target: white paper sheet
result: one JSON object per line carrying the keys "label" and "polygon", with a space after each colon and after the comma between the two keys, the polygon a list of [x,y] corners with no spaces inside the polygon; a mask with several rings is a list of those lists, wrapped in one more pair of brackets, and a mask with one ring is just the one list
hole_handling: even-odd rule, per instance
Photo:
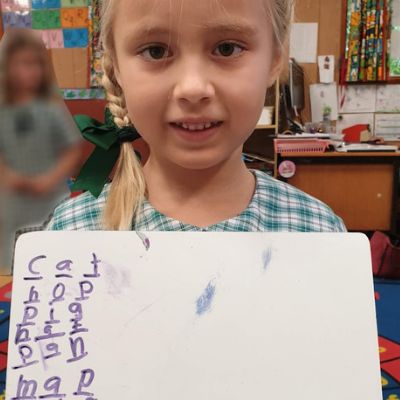
{"label": "white paper sheet", "polygon": [[292,26],[290,44],[290,57],[294,58],[297,62],[302,63],[317,63],[318,30],[318,23],[294,23]]}
{"label": "white paper sheet", "polygon": [[335,57],[332,55],[328,55],[324,56],[318,56],[319,75],[320,79],[320,83],[333,83],[334,81],[335,63]]}
{"label": "white paper sheet", "polygon": [[325,107],[330,107],[331,110],[330,115],[330,120],[335,121],[338,117],[338,109],[337,86],[335,82],[331,84],[316,84],[310,85],[310,95],[312,115],[312,122],[319,122],[323,120],[323,116]]}
{"label": "white paper sheet", "polygon": [[383,137],[388,140],[397,140],[400,136],[400,114],[375,114],[375,135]]}
{"label": "white paper sheet", "polygon": [[376,85],[349,85],[344,88],[341,88],[339,99],[339,103],[341,103],[341,99],[344,99],[343,104],[340,108],[340,113],[371,113],[375,112],[376,107],[377,93],[377,89]]}
{"label": "white paper sheet", "polygon": [[394,84],[388,85],[377,85],[376,112],[387,112],[391,113],[400,112],[400,85]]}

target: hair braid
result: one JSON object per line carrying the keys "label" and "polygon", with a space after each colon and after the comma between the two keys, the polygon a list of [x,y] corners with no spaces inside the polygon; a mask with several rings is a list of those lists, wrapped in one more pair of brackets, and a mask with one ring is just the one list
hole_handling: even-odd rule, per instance
{"label": "hair braid", "polygon": [[129,118],[125,100],[122,90],[119,85],[116,81],[115,77],[113,61],[111,57],[108,53],[104,53],[103,58],[103,73],[102,82],[104,89],[105,87],[108,103],[108,107],[114,117],[114,121],[118,127],[122,127],[130,124],[131,123]]}
{"label": "hair braid", "polygon": [[[105,208],[103,217],[105,228],[112,230],[131,230],[133,219],[136,219],[145,195],[146,188],[145,181],[140,163],[135,154],[131,143],[125,143],[121,145],[121,150]],[[105,53],[103,57],[103,68],[104,72],[102,82],[107,94],[108,106],[113,116],[117,126],[122,127],[131,124],[128,114],[122,90],[116,81],[115,76],[113,62],[109,54]]]}

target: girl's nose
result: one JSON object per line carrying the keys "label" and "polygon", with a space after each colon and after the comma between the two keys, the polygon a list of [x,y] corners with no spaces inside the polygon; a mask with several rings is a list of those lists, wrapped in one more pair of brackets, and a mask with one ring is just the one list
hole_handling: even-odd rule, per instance
{"label": "girl's nose", "polygon": [[177,77],[173,92],[173,97],[180,102],[191,104],[195,104],[200,102],[204,102],[211,99],[215,94],[214,86],[210,80],[205,66],[197,62],[189,62],[181,68],[177,70]]}

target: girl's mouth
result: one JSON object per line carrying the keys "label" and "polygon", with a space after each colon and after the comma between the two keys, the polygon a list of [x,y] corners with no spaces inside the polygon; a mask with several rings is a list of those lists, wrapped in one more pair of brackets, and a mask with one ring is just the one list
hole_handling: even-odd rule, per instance
{"label": "girl's mouth", "polygon": [[176,122],[170,123],[170,125],[179,138],[187,143],[203,143],[209,140],[216,135],[219,129],[223,125],[223,121],[209,121],[205,122]]}
{"label": "girl's mouth", "polygon": [[222,125],[222,121],[211,121],[207,122],[199,123],[179,122],[175,122],[170,124],[175,127],[184,131],[191,132],[203,132],[219,126]]}

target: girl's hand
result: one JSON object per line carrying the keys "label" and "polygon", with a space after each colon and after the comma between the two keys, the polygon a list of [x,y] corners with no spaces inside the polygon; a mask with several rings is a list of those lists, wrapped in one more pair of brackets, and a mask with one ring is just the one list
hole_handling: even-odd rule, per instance
{"label": "girl's hand", "polygon": [[8,173],[10,174],[6,174],[4,185],[5,189],[11,192],[22,193],[23,193],[29,190],[30,182],[30,178],[16,173]]}
{"label": "girl's hand", "polygon": [[29,187],[29,193],[32,195],[39,197],[45,196],[51,193],[54,189],[57,183],[53,180],[51,176],[47,175],[40,175],[36,177],[32,177],[30,180]]}

